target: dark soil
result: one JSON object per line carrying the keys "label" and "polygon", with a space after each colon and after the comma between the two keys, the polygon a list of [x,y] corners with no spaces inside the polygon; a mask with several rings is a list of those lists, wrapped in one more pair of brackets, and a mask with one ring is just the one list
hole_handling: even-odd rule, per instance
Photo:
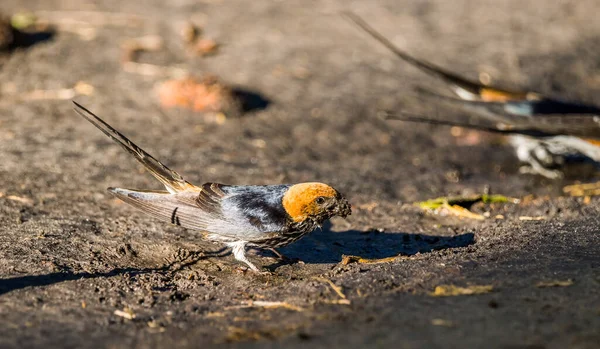
{"label": "dark soil", "polygon": [[[560,196],[562,186],[576,180],[595,181],[595,168],[588,164],[569,166],[566,181],[553,181],[520,174],[514,154],[501,138],[479,132],[455,138],[448,128],[381,121],[375,113],[380,109],[436,108],[413,92],[417,86],[434,87],[435,81],[403,63],[339,16],[338,11],[352,9],[407,51],[472,78],[484,70],[500,85],[527,88],[592,103],[600,103],[598,1],[391,1],[143,1],[82,2],[5,0],[0,6],[5,15],[21,10],[79,10],[121,13],[136,14],[141,21],[95,25],[92,39],[60,28],[50,39],[2,53],[0,65],[0,348],[58,347],[155,348],[195,348],[223,344],[239,347],[390,348],[442,347],[461,348],[597,348],[600,341],[600,201]],[[281,251],[293,261],[281,262],[268,252],[251,253],[251,259],[274,273],[258,276],[244,271],[220,246],[201,241],[200,234],[158,222],[110,197],[105,187],[150,188],[161,187],[130,156],[72,111],[70,100],[18,99],[29,91],[70,88],[80,80],[95,87],[92,95],[74,97],[194,183],[269,184],[320,181],[332,184],[350,198],[355,210],[347,220],[339,219]],[[141,54],[141,62],[180,67],[199,76],[210,73],[269,104],[219,124],[193,111],[160,108],[153,86],[168,77],[144,76],[122,70],[120,44],[126,39],[159,34],[166,41],[164,50]],[[519,204],[476,205],[472,210],[489,213],[490,218],[479,221],[427,214],[410,203],[438,196],[476,194],[487,190],[523,199]],[[204,34],[222,45],[216,56],[201,58],[188,55],[178,34],[182,22],[192,19],[204,25]],[[436,285],[493,285],[492,293],[468,296],[432,297]],[[395,261],[377,264],[339,264],[344,254],[374,259],[401,255]],[[280,302],[288,307],[264,307],[262,302]],[[563,284],[555,287],[538,287],[540,282]],[[51,15],[73,18],[72,12]]]}

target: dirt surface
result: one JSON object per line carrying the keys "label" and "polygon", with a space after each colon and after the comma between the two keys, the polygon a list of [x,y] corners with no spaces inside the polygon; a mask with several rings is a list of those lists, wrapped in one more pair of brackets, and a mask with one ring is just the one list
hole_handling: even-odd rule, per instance
{"label": "dirt surface", "polygon": [[[0,56],[0,348],[59,347],[193,348],[224,344],[236,347],[391,348],[597,348],[600,337],[600,200],[562,197],[561,187],[576,180],[594,181],[595,169],[587,164],[569,167],[567,180],[553,181],[520,174],[512,150],[498,137],[472,132],[453,136],[448,128],[381,121],[376,115],[378,109],[434,108],[414,92],[417,86],[434,87],[435,81],[398,60],[338,15],[339,10],[354,10],[403,49],[472,78],[485,71],[499,84],[533,89],[552,95],[600,103],[598,1],[373,1],[204,1],[86,2],[3,0],[0,8],[6,15],[25,9],[64,23],[52,38],[24,48],[16,48]],[[338,219],[281,252],[302,262],[281,262],[266,251],[249,256],[274,274],[259,276],[242,271],[230,255],[219,257],[221,246],[201,241],[200,234],[158,222],[117,201],[104,190],[109,186],[152,189],[161,187],[131,157],[72,111],[69,99],[21,98],[32,91],[70,89],[79,81],[94,86],[91,94],[73,98],[106,119],[192,183],[269,184],[320,181],[332,184],[350,198],[355,212],[346,220]],[[217,122],[191,110],[160,108],[155,86],[170,76],[147,76],[123,70],[121,42],[146,35],[161,35],[165,48],[139,56],[142,63],[181,68],[196,75],[213,74],[230,84],[269,100],[268,107]],[[476,194],[486,190],[523,199],[519,204],[478,205],[472,209],[490,216],[482,221],[426,214],[410,203],[438,196]],[[216,56],[192,57],[181,42],[180,26],[189,19],[203,25],[205,35],[221,45]],[[439,285],[492,285],[491,293],[434,298],[432,293]],[[94,11],[94,25],[87,32],[65,29],[65,19],[81,17],[70,10]],[[400,256],[389,263],[340,265],[343,254],[373,259]],[[110,13],[135,14],[135,19],[117,21]]]}

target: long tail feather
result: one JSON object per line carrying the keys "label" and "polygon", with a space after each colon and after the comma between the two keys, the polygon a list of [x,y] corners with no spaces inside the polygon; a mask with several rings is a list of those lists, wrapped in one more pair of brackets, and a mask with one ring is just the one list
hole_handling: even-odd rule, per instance
{"label": "long tail feather", "polygon": [[520,134],[532,136],[545,136],[548,134],[535,130],[507,128],[502,128],[500,125],[496,126],[489,126],[481,124],[439,119],[424,116],[406,112],[399,112],[391,113],[382,111],[380,114],[382,118],[389,120],[405,121],[445,126],[455,126],[474,129],[494,133],[504,134],[508,135],[513,134]]}
{"label": "long tail feather", "polygon": [[176,193],[196,187],[184,180],[182,176],[176,172],[170,169],[131,141],[107,123],[93,113],[73,100],[75,111],[99,129],[110,138],[118,143],[138,160],[154,176],[166,187],[169,192]]}
{"label": "long tail feather", "polygon": [[442,79],[453,86],[452,91],[462,98],[468,100],[485,100],[489,99],[500,100],[504,100],[520,98],[525,98],[528,94],[522,92],[488,87],[479,83],[473,82],[463,77],[427,62],[414,57],[401,50],[385,37],[369,25],[361,18],[357,15],[351,12],[342,12],[344,16],[364,31],[391,51],[398,57],[404,61],[433,76]]}

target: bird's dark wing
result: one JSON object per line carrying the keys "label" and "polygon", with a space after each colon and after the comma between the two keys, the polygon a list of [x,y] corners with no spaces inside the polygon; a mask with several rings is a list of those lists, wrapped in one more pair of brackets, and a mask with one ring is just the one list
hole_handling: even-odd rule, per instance
{"label": "bird's dark wing", "polygon": [[472,111],[478,116],[497,125],[492,127],[504,129],[509,129],[511,133],[521,133],[551,136],[558,135],[567,135],[600,139],[600,109],[593,106],[552,99],[546,99],[502,102],[493,102],[471,101],[440,95],[420,88],[423,93],[448,103],[454,104],[466,110]]}
{"label": "bird's dark wing", "polygon": [[551,137],[561,135],[569,135],[584,138],[590,142],[594,142],[600,140],[600,120],[596,120],[589,115],[559,115],[539,117],[535,117],[539,121],[532,125],[526,125],[522,123],[519,125],[512,125],[500,123],[492,124],[479,118],[472,119],[468,121],[462,121],[439,117],[430,117],[417,114],[400,111],[391,113],[386,112],[381,114],[385,119],[403,121],[449,126],[456,126],[509,135],[512,134],[520,134],[535,137]]}
{"label": "bird's dark wing", "polygon": [[385,119],[430,124],[435,125],[464,127],[488,132],[504,134],[521,134],[540,137],[549,136],[549,135],[534,129],[530,129],[524,128],[520,129],[498,123],[499,124],[491,124],[488,122],[484,122],[480,119],[470,120],[466,122],[449,119],[435,118],[417,114],[400,111],[401,112],[381,112],[381,116]]}
{"label": "bird's dark wing", "polygon": [[517,126],[517,125],[529,127],[531,122],[532,116],[531,106],[526,101],[522,102],[513,102],[510,108],[506,108],[506,102],[495,102],[475,101],[442,95],[431,91],[420,86],[416,91],[428,97],[437,99],[445,103],[459,107],[463,109],[471,111],[477,116],[495,123],[500,123],[504,125]]}
{"label": "bird's dark wing", "polygon": [[154,176],[165,186],[170,193],[175,193],[189,190],[194,191],[200,190],[197,187],[185,181],[181,175],[170,169],[152,156],[139,147],[107,123],[87,109],[73,101],[75,111],[99,129],[106,135],[118,143],[138,160]]}
{"label": "bird's dark wing", "polygon": [[533,127],[541,132],[553,135],[566,135],[592,139],[600,139],[600,114],[596,115],[592,114],[557,114],[545,115],[537,114],[533,116],[532,128]]}

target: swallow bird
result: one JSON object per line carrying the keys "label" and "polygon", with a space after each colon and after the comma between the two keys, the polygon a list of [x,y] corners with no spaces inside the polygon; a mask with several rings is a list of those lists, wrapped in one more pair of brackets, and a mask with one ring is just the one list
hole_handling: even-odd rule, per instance
{"label": "swallow bird", "polygon": [[401,50],[354,13],[347,12],[343,14],[355,24],[394,53],[400,59],[443,82],[457,97],[450,97],[424,90],[427,95],[458,106],[472,112],[481,119],[474,122],[463,122],[452,120],[432,118],[408,113],[386,114],[387,118],[408,121],[461,126],[506,134],[520,161],[529,165],[522,167],[522,172],[534,173],[550,178],[560,178],[562,174],[557,167],[563,164],[566,158],[583,156],[600,163],[600,107],[548,97],[536,92],[497,88],[471,81],[461,76],[414,57]]}
{"label": "swallow bird", "polygon": [[245,254],[246,247],[272,249],[290,244],[298,240],[318,227],[326,220],[334,216],[346,217],[351,214],[351,207],[346,198],[335,189],[326,184],[313,182],[287,185],[243,186],[208,183],[198,186],[185,181],[181,175],[164,165],[97,116],[74,101],[76,112],[102,131],[107,136],[118,143],[137,160],[157,179],[165,186],[166,191],[124,189],[120,188],[108,188],[108,191],[121,200],[160,220],[191,229],[202,231],[208,240],[223,243],[231,249],[235,258],[244,263],[254,271],[259,272],[258,268],[248,260]]}

